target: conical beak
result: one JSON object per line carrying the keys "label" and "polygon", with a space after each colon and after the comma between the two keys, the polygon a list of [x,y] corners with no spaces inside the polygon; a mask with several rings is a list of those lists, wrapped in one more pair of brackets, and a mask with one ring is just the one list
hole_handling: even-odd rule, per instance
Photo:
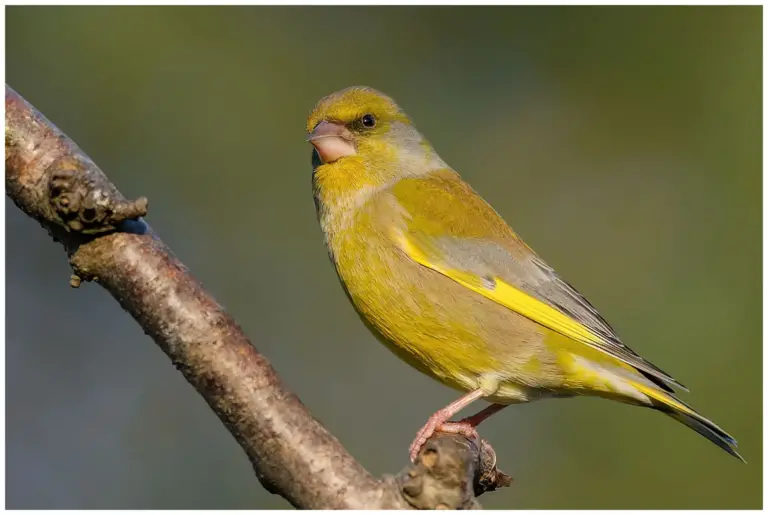
{"label": "conical beak", "polygon": [[356,154],[353,135],[346,127],[338,124],[323,121],[310,133],[307,139],[316,149],[320,158],[324,164],[333,162],[343,157],[351,156]]}

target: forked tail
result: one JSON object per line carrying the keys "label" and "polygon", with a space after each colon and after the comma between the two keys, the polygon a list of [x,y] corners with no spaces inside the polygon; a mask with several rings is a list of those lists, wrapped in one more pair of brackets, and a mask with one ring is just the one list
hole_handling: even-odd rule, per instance
{"label": "forked tail", "polygon": [[633,386],[647,396],[651,401],[652,407],[672,417],[700,434],[728,453],[746,463],[743,457],[736,451],[737,443],[735,439],[715,424],[699,414],[695,410],[673,395],[652,386],[633,381]]}

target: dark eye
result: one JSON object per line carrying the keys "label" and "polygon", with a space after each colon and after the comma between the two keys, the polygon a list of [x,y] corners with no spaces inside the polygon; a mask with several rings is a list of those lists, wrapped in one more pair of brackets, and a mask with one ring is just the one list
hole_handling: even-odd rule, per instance
{"label": "dark eye", "polygon": [[370,114],[366,114],[361,118],[361,122],[363,126],[367,128],[371,128],[375,126],[376,124],[376,120],[374,116]]}

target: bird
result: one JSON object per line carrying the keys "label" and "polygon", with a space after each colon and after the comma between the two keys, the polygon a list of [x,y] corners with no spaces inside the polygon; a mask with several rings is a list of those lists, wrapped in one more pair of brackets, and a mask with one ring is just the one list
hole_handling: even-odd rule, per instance
{"label": "bird", "polygon": [[[319,99],[307,119],[307,140],[312,146],[312,185],[316,212],[329,255],[346,294],[366,328],[399,359],[464,395],[429,417],[409,448],[410,459],[415,462],[422,447],[436,431],[478,438],[477,425],[507,406],[543,399],[594,396],[660,411],[690,428],[743,462],[734,438],[680,399],[674,390],[688,388],[626,346],[592,304],[531,249],[505,221],[438,153],[394,100],[373,88],[355,85]],[[492,404],[474,415],[454,422],[451,418],[480,398]]]}

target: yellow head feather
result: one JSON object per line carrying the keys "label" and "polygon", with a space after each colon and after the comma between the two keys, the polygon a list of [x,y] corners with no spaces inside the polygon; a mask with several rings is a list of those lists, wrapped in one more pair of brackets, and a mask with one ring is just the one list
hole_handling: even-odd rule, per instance
{"label": "yellow head feather", "polygon": [[314,108],[307,121],[307,132],[311,132],[320,122],[326,121],[347,126],[354,123],[367,114],[375,116],[382,126],[393,121],[398,121],[410,125],[410,121],[395,102],[389,97],[375,89],[363,86],[354,86],[333,93],[321,99]]}
{"label": "yellow head feather", "polygon": [[[317,201],[348,204],[354,198],[359,199],[398,179],[424,174],[447,166],[417,130],[403,110],[389,97],[371,88],[360,86],[355,86],[338,91],[325,97],[317,103],[307,121],[307,131],[311,133],[320,123],[325,122],[345,128],[354,146],[354,152],[350,155],[325,164],[315,163],[313,179]],[[373,126],[364,125],[363,118],[367,116],[373,117],[375,121]]]}

